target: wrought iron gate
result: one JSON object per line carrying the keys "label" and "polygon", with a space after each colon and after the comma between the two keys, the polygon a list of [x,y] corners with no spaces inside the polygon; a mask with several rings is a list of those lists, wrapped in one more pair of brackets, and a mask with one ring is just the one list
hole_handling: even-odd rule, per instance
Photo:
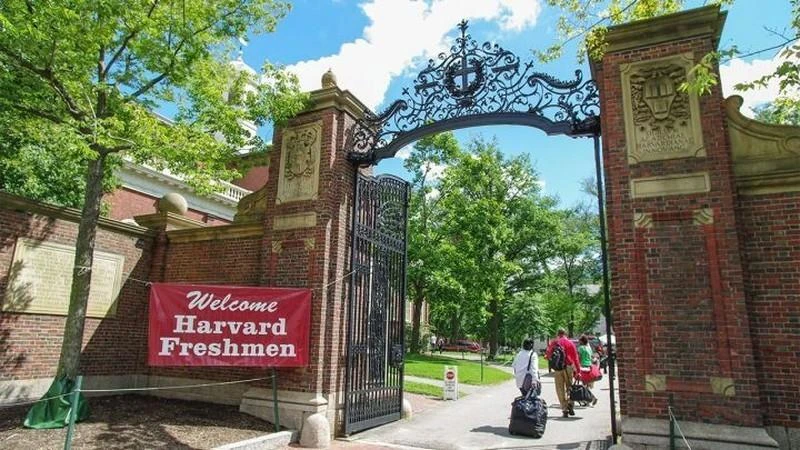
{"label": "wrought iron gate", "polygon": [[345,433],[349,434],[400,419],[402,409],[406,270],[406,227],[409,184],[400,178],[386,175],[372,177],[358,174],[355,189],[351,263],[352,274],[348,316],[348,344],[345,402]]}

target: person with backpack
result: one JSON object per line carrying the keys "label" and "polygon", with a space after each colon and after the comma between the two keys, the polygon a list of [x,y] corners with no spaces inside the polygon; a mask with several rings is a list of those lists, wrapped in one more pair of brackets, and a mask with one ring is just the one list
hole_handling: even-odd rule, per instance
{"label": "person with backpack", "polygon": [[569,398],[569,391],[575,373],[580,370],[581,366],[576,347],[566,335],[565,329],[559,329],[556,338],[552,341],[548,347],[545,355],[549,362],[550,366],[555,373],[555,384],[556,392],[562,411],[563,418],[575,415],[573,402]]}
{"label": "person with backpack", "polygon": [[[529,388],[537,386],[539,382],[538,375],[538,357],[533,350],[533,339],[524,339],[522,349],[518,352],[513,361],[512,366],[516,380],[516,384],[522,395],[526,395]],[[526,381],[526,377],[529,373],[531,375],[530,379]]]}

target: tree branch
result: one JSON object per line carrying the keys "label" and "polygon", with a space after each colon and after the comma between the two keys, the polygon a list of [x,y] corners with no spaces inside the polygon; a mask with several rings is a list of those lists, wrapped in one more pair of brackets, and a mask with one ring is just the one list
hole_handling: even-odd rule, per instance
{"label": "tree branch", "polygon": [[21,67],[37,75],[49,83],[65,103],[71,116],[77,120],[81,120],[85,117],[85,113],[78,107],[76,103],[69,94],[63,84],[55,76],[50,68],[41,69],[37,67],[29,61],[15,54],[3,46],[0,46],[0,52],[15,61]]}
{"label": "tree branch", "polygon": [[160,82],[169,76],[175,65],[176,59],[181,50],[186,43],[193,38],[207,31],[221,21],[232,15],[238,11],[239,7],[237,7],[232,10],[222,15],[219,20],[211,23],[197,30],[186,38],[182,39],[178,44],[173,52],[169,63],[162,73],[151,79],[133,93],[125,97],[124,101],[131,101],[146,93]]}
{"label": "tree branch", "polygon": [[[113,55],[106,65],[105,70],[104,77],[126,49],[131,40],[135,38],[137,34],[141,31],[141,28],[138,28],[131,31],[122,41],[121,45]],[[159,3],[160,0],[154,0],[150,8],[147,13],[146,17],[147,19],[151,18],[154,11]]]}

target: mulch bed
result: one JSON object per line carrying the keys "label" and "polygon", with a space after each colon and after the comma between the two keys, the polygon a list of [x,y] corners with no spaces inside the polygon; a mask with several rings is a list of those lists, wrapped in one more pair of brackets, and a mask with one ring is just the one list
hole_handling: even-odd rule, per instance
{"label": "mulch bed", "polygon": [[[73,448],[78,449],[206,449],[271,433],[275,427],[270,423],[239,412],[238,407],[136,395],[117,396],[89,398],[90,416],[86,421],[77,424],[73,440]],[[66,429],[35,430],[23,428],[22,423],[29,407],[0,408],[0,449],[63,449]]]}

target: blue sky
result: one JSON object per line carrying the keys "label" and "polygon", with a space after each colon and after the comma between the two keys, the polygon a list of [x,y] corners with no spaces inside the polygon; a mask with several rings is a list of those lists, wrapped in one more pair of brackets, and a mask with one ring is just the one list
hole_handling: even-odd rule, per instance
{"label": "blue sky", "polygon": [[[545,0],[295,0],[291,13],[279,24],[276,33],[250,38],[249,44],[243,51],[245,61],[256,69],[266,60],[287,66],[299,76],[305,90],[320,88],[320,77],[330,67],[336,75],[340,87],[350,91],[378,112],[398,98],[403,87],[413,85],[412,80],[428,58],[444,50],[456,33],[455,26],[463,17],[471,20],[470,35],[480,43],[487,40],[495,42],[526,60],[533,59],[531,49],[544,49],[556,40],[555,23],[559,12],[547,6]],[[477,133],[488,138],[495,136],[503,152],[509,155],[529,154],[544,183],[546,193],[558,196],[565,208],[588,198],[578,190],[580,179],[595,175],[591,140],[548,136],[536,129],[517,126],[491,126],[457,131],[456,135],[464,143]],[[788,0],[737,0],[730,8],[720,47],[736,45],[743,54],[781,43],[781,38],[765,28],[780,32],[788,29],[790,8]],[[726,96],[734,93],[730,86],[766,73],[778,64],[777,50],[759,54],[744,60],[734,60],[722,66],[723,86]],[[537,69],[563,79],[571,78],[576,67],[589,76],[588,66],[577,64],[575,49],[571,47],[560,60],[549,64],[536,64]],[[775,97],[777,87],[771,86],[758,92],[744,95],[746,108]],[[380,163],[377,171],[405,175],[400,157]],[[704,0],[687,0],[688,7],[703,6]]]}

